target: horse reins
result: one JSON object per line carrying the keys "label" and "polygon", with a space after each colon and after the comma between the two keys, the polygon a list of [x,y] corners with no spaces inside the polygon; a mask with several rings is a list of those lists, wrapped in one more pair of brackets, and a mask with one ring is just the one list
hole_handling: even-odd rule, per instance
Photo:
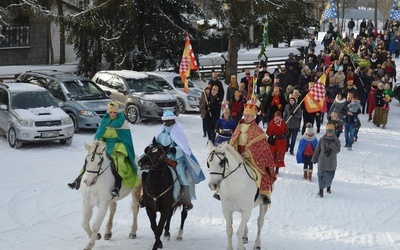
{"label": "horse reins", "polygon": [[[210,175],[222,175],[222,180],[226,179],[226,178],[232,174],[237,170],[243,165],[245,166],[245,163],[243,162],[239,163],[239,164],[235,169],[225,176],[226,165],[227,163],[229,168],[229,162],[227,158],[226,157],[225,153],[218,152],[214,151],[211,152],[210,153],[209,158],[212,162],[214,154],[215,155],[218,155],[217,156],[220,161],[220,165],[223,169],[223,171],[222,173],[218,172],[210,172]],[[246,167],[244,168],[251,180],[257,181],[257,179],[252,177],[252,176]],[[209,166],[208,162],[207,160],[207,165],[209,169]],[[222,155],[223,157],[223,158],[219,156]]]}
{"label": "horse reins", "polygon": [[86,158],[84,167],[88,173],[92,173],[96,174],[96,177],[95,177],[93,182],[96,183],[97,179],[111,166],[112,161],[110,158],[110,165],[108,165],[103,171],[101,167],[104,159],[102,155],[100,154],[96,154],[96,153],[98,146],[97,144],[95,148],[95,149],[92,154],[91,161],[92,162],[94,161],[95,157],[95,155],[99,155],[100,159],[100,162],[98,163],[99,169],[97,171],[89,170],[86,168],[87,160]]}

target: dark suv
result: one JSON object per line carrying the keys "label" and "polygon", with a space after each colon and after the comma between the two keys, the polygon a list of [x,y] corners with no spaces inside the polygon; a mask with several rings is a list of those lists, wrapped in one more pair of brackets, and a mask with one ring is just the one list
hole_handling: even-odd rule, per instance
{"label": "dark suv", "polygon": [[80,129],[96,129],[101,119],[107,111],[107,105],[111,100],[105,93],[105,92],[89,79],[69,73],[53,70],[35,70],[22,73],[17,79],[18,82],[24,82],[34,84],[46,88],[59,103],[61,108],[70,116],[74,123],[74,129],[76,133]]}
{"label": "dark suv", "polygon": [[170,94],[163,91],[163,90],[153,78],[144,73],[127,70],[122,70],[118,71],[101,71],[96,73],[92,80],[97,84],[105,91],[110,92],[110,98],[116,101],[125,111],[127,120],[133,124],[141,121],[141,119],[160,119],[164,111],[171,111],[178,115],[178,110],[177,99]]}

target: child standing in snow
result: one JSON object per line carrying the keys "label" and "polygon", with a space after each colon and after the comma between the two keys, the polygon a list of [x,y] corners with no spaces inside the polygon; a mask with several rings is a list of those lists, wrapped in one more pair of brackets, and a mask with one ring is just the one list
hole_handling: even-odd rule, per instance
{"label": "child standing in snow", "polygon": [[305,132],[303,136],[300,140],[297,151],[296,156],[297,163],[304,163],[303,169],[303,173],[304,173],[303,179],[308,179],[310,182],[312,179],[313,165],[312,161],[312,157],[314,153],[316,147],[318,143],[318,139],[315,137],[313,129],[311,123],[307,123]]}

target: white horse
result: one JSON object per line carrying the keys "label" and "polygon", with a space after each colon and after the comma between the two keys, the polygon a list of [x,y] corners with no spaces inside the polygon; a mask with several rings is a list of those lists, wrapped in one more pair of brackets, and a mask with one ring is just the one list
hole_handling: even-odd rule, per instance
{"label": "white horse", "polygon": [[237,231],[238,245],[237,249],[241,250],[245,249],[244,244],[248,242],[248,232],[247,223],[254,207],[259,206],[259,214],[257,222],[258,228],[257,237],[253,249],[261,250],[260,234],[264,223],[264,217],[269,206],[263,205],[261,195],[256,198],[258,189],[255,178],[252,174],[254,172],[250,167],[246,165],[244,161],[237,151],[232,146],[227,143],[223,143],[212,149],[207,160],[207,164],[210,172],[210,177],[209,186],[211,190],[215,190],[219,189],[219,195],[221,200],[223,212],[226,222],[226,231],[228,238],[228,250],[232,250],[233,220],[233,212],[238,211],[241,215],[241,221]]}
{"label": "white horse", "polygon": [[[112,161],[106,153],[106,144],[101,141],[95,141],[89,145],[85,143],[85,147],[88,151],[85,161],[85,172],[82,177],[81,188],[83,212],[82,226],[90,240],[84,249],[89,250],[94,247],[96,239],[101,239],[100,228],[109,207],[110,209],[109,220],[107,221],[104,239],[107,240],[111,239],[112,235],[113,218],[115,214],[117,206],[117,201],[125,197],[130,193],[132,196],[132,202],[131,207],[133,215],[133,220],[129,236],[130,240],[136,238],[137,224],[137,218],[139,210],[139,201],[141,193],[141,184],[133,188],[127,188],[122,185],[119,196],[112,199],[111,192],[114,186],[115,178],[111,171],[111,167]],[[92,216],[94,206],[97,206],[98,210],[94,221],[91,228],[89,223]]]}

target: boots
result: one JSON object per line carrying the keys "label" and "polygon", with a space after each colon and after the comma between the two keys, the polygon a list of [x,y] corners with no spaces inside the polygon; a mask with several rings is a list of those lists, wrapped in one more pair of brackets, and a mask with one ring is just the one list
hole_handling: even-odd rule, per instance
{"label": "boots", "polygon": [[330,194],[331,194],[331,187],[329,187],[331,186],[327,187],[327,193]]}
{"label": "boots", "polygon": [[310,181],[312,181],[312,170],[309,169],[307,175],[308,173],[307,179]]}
{"label": "boots", "polygon": [[69,183],[68,182],[68,186],[72,189],[74,189],[79,190],[81,181],[81,176],[78,176],[73,182]]}
{"label": "boots", "polygon": [[323,197],[323,189],[319,189],[319,191],[318,195],[321,197]]}
{"label": "boots", "polygon": [[122,184],[122,179],[120,175],[119,175],[117,170],[115,164],[111,163],[111,171],[115,178],[115,182],[114,187],[111,192],[111,194],[112,198],[119,197],[119,192],[121,188]]}
{"label": "boots", "polygon": [[279,174],[279,168],[277,167],[275,167],[275,174]]}
{"label": "boots", "polygon": [[189,186],[183,186],[183,185],[181,186],[180,199],[183,205],[185,211],[188,211],[192,209],[193,208],[193,204],[191,202],[190,195]]}
{"label": "boots", "polygon": [[271,203],[271,201],[267,195],[261,195],[261,196],[263,200],[263,205],[270,205]]}
{"label": "boots", "polygon": [[303,174],[303,179],[307,180],[307,169],[305,169],[303,170],[304,176]]}
{"label": "boots", "polygon": [[220,200],[220,197],[218,193],[214,193],[213,197],[218,200]]}

